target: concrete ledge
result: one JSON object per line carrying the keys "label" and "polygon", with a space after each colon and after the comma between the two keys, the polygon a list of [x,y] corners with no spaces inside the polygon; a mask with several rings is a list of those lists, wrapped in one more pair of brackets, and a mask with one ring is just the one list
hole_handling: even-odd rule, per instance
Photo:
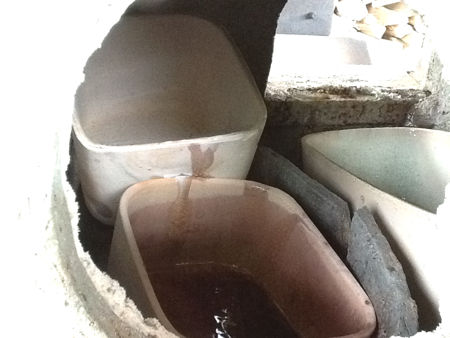
{"label": "concrete ledge", "polygon": [[[262,137],[262,143],[271,147],[295,163],[300,164],[301,153],[300,140],[302,136],[312,133],[331,130],[363,127],[398,126],[411,125],[414,117],[412,112],[418,104],[427,100],[430,95],[428,91],[420,89],[396,89],[359,87],[358,85],[309,87],[305,84],[298,85],[290,82],[273,84],[269,83],[266,90],[265,99],[268,110],[268,116],[265,130]],[[283,135],[282,139],[276,135]]]}

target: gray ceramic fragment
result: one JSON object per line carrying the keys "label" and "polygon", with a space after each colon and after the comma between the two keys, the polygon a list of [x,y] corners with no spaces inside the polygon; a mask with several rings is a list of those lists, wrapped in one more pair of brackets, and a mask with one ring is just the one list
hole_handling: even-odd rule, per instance
{"label": "gray ceramic fragment", "polygon": [[333,193],[328,190],[322,185],[301,171],[298,167],[282,156],[267,147],[259,147],[257,151],[248,178],[281,189],[293,197],[305,211],[333,248],[344,260],[347,252],[348,236],[350,229],[350,215],[347,203]]}
{"label": "gray ceramic fragment", "polygon": [[387,337],[396,336],[409,337],[418,332],[418,316],[416,303],[411,297],[402,266],[392,251],[388,242],[380,230],[369,210],[364,207],[355,212],[351,225],[347,262],[371,300],[377,314],[378,328],[375,337]]}

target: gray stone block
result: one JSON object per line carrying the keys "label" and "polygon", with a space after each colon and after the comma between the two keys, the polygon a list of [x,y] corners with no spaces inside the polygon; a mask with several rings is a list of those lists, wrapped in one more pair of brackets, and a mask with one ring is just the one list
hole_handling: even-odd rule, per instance
{"label": "gray stone block", "polygon": [[256,153],[248,178],[280,189],[284,191],[293,197],[297,201],[341,258],[345,259],[347,251],[348,239],[350,228],[350,214],[348,204],[333,193],[328,190],[322,185],[301,171],[301,170],[288,160],[267,147],[259,147]]}
{"label": "gray stone block", "polygon": [[416,303],[411,297],[402,266],[392,251],[388,242],[380,230],[369,210],[365,207],[356,211],[352,220],[347,260],[350,267],[370,298],[376,313],[378,325],[376,337],[382,337],[401,336],[406,337],[413,336],[418,330],[418,316]]}
{"label": "gray stone block", "polygon": [[330,34],[332,21],[332,17],[334,9],[334,0],[288,0],[281,13],[278,21],[277,34],[284,34],[317,35],[321,35],[325,36]]}

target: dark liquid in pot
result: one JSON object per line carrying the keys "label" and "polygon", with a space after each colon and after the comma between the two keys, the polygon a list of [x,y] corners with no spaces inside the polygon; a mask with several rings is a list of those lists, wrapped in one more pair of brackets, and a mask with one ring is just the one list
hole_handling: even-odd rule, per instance
{"label": "dark liquid in pot", "polygon": [[172,325],[184,336],[192,338],[212,337],[223,338],[260,337],[281,338],[298,337],[286,320],[284,316],[261,288],[254,282],[250,276],[230,267],[213,264],[181,264],[169,270],[154,272],[148,274],[162,308]]}

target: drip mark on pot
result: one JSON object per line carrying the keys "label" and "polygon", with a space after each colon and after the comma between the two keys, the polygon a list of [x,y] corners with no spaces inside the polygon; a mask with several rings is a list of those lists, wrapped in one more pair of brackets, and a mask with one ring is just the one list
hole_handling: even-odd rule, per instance
{"label": "drip mark on pot", "polygon": [[201,150],[201,144],[192,144],[188,146],[188,148],[191,154],[192,171],[192,175],[198,177],[202,177],[206,178],[211,176],[205,173],[210,168],[214,161],[214,154],[218,147],[218,144],[211,145],[204,151]]}
{"label": "drip mark on pot", "polygon": [[182,238],[184,233],[189,232],[187,226],[189,222],[190,207],[189,194],[191,187],[192,181],[192,177],[177,177],[178,185],[178,192],[177,197],[175,201],[170,208],[169,212],[170,214],[170,224],[169,235],[172,239],[177,240]]}

